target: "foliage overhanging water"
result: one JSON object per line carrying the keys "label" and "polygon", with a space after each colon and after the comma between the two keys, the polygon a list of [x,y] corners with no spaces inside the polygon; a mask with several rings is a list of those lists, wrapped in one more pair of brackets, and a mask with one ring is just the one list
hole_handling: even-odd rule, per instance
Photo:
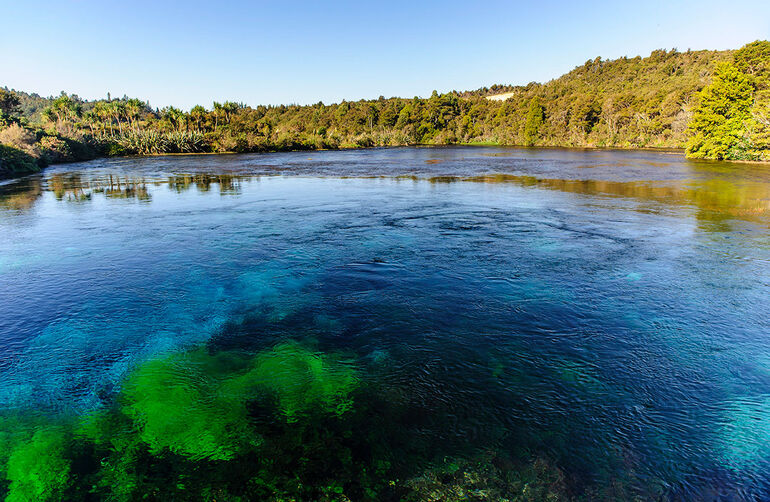
{"label": "foliage overhanging water", "polygon": [[250,500],[269,497],[336,500],[419,499],[537,500],[549,494],[563,498],[757,499],[770,497],[770,170],[760,166],[688,162],[666,153],[479,148],[406,148],[362,151],[116,159],[54,167],[44,173],[0,186],[0,491],[13,500],[70,498],[131,500],[145,494],[154,499]]}

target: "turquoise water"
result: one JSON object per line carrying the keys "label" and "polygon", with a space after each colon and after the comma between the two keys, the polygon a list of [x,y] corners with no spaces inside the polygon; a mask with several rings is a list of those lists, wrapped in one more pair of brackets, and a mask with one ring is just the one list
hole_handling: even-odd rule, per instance
{"label": "turquoise water", "polygon": [[0,491],[12,499],[175,500],[404,500],[542,498],[549,493],[562,499],[756,500],[770,498],[770,172],[761,166],[685,162],[679,155],[662,153],[481,148],[406,148],[357,151],[99,160],[49,168],[43,174],[0,185]]}

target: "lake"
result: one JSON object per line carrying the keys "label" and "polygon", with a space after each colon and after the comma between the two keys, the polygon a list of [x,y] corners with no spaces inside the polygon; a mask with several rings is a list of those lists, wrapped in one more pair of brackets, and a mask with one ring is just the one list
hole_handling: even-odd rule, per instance
{"label": "lake", "polygon": [[449,147],[108,159],[47,168],[42,174],[0,184],[0,492],[13,500],[132,500],[144,495],[156,500],[515,500],[568,499],[757,500],[770,498],[770,166],[694,162],[666,152]]}

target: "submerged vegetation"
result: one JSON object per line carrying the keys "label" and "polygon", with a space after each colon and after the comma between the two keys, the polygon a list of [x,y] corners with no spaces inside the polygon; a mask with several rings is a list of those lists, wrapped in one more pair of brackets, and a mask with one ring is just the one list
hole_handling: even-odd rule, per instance
{"label": "submerged vegetation", "polygon": [[123,393],[125,401],[122,412],[136,424],[142,441],[146,443],[152,453],[157,454],[168,451],[195,459],[227,460],[234,456],[248,433],[244,428],[246,413],[245,404],[238,400],[242,397],[221,393],[222,376],[217,373],[216,358],[206,356],[203,352],[197,351],[189,354],[176,354],[149,362],[140,367],[126,382]]}
{"label": "submerged vegetation", "polygon": [[[333,104],[262,106],[252,107],[233,102],[215,103],[210,110],[198,105],[186,112],[173,107],[154,109],[147,102],[134,98],[87,101],[65,93],[53,99],[0,88],[0,174],[7,176],[29,172],[50,163],[116,155],[212,152],[248,152],[348,148],[397,145],[478,143],[508,145],[594,147],[686,147],[689,157],[711,159],[770,160],[770,41],[756,41],[736,51],[654,51],[649,57],[622,58],[615,60],[592,59],[563,76],[544,84],[532,83],[525,86],[495,86],[468,92],[433,93],[429,98],[383,98]],[[501,92],[511,96],[504,100],[486,99]]]}
{"label": "submerged vegetation", "polygon": [[16,444],[11,452],[7,462],[7,478],[10,482],[8,494],[6,502],[18,502],[34,500],[56,500],[69,483],[70,462],[65,456],[66,438],[60,429],[53,427],[39,430],[28,440]]}
{"label": "submerged vegetation", "polygon": [[[36,415],[17,414],[3,419],[3,444],[8,456],[0,458],[8,501],[80,499],[89,486],[92,494],[106,500],[131,500],[140,494],[163,498],[163,493],[177,497],[197,499],[196,495],[212,490],[209,500],[223,496],[225,487],[198,487],[198,491],[186,492],[185,479],[198,469],[218,472],[220,481],[227,477],[227,461],[239,462],[239,468],[259,477],[236,484],[247,500],[259,493],[265,496],[289,491],[293,478],[305,470],[323,470],[323,466],[298,467],[291,473],[275,455],[288,454],[291,461],[301,461],[282,441],[287,441],[295,448],[318,448],[317,441],[329,441],[320,430],[326,420],[338,420],[352,408],[352,394],[358,382],[356,368],[337,354],[319,354],[296,342],[284,342],[250,357],[240,353],[225,352],[211,353],[203,347],[157,357],[138,366],[126,379],[120,391],[103,408],[82,416],[44,419]],[[343,489],[330,478],[330,494],[341,494]],[[318,487],[294,485],[295,496]],[[177,481],[166,488],[157,478],[177,477]],[[334,462],[346,462],[344,453]],[[331,456],[339,452],[318,450]]]}
{"label": "submerged vegetation", "polygon": [[[676,493],[664,490],[662,480],[654,476],[642,482],[629,464],[619,471],[611,465],[623,461],[610,451],[603,451],[593,474],[599,482],[587,483],[570,459],[541,446],[567,440],[548,430],[523,435],[524,428],[495,426],[476,429],[478,419],[456,401],[433,402],[429,388],[448,377],[445,373],[423,382],[384,383],[384,368],[401,356],[379,349],[366,358],[329,349],[320,351],[313,339],[280,341],[254,349],[222,348],[216,338],[203,345],[159,354],[130,369],[117,387],[102,395],[96,408],[75,411],[56,409],[5,410],[0,417],[0,498],[8,502],[25,501],[99,500],[120,501],[142,500],[393,501],[564,501],[677,499]],[[480,366],[479,385],[506,388],[523,379],[545,392],[545,380],[534,359],[520,369],[491,355],[488,365]],[[601,387],[600,377],[580,363],[565,359],[550,370],[558,388],[565,386]],[[249,333],[251,324],[265,322],[258,314],[226,332],[228,347],[233,333]],[[454,435],[459,420],[472,424],[472,437]],[[747,442],[735,441],[734,448],[747,448]],[[577,424],[566,421],[559,426],[568,429]],[[749,440],[760,433],[749,430]],[[464,397],[480,396],[472,391]]]}
{"label": "submerged vegetation", "polygon": [[539,495],[566,498],[567,492],[563,473],[542,459],[515,465],[509,460],[488,457],[451,461],[424,451],[421,463],[395,457],[392,445],[400,439],[374,411],[394,419],[394,403],[386,404],[373,387],[358,393],[361,382],[355,363],[341,354],[316,352],[300,342],[290,341],[267,348],[252,356],[238,352],[211,352],[205,347],[164,355],[140,364],[123,382],[122,389],[99,409],[80,416],[64,415],[14,414],[2,418],[4,456],[0,456],[1,492],[5,489],[5,501],[102,500],[134,500],[148,497],[154,500],[463,500],[500,500],[500,494],[515,500],[540,500]]}

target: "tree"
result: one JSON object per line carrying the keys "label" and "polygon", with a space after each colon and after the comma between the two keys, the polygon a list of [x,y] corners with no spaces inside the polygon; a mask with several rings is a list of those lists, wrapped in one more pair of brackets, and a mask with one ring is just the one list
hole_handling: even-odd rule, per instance
{"label": "tree", "polygon": [[366,122],[371,132],[373,127],[377,122],[379,114],[377,106],[372,103],[368,103],[365,107],[366,118]]}
{"label": "tree", "polygon": [[744,46],[735,53],[734,60],[735,67],[745,74],[751,76],[757,89],[764,89],[770,87],[770,41],[755,41]]}
{"label": "tree", "polygon": [[161,109],[161,115],[163,118],[169,125],[171,129],[177,131],[181,131],[182,127],[185,122],[185,114],[181,110],[171,106]]}
{"label": "tree", "polygon": [[125,113],[130,124],[132,129],[136,132],[136,121],[140,116],[141,113],[146,107],[145,103],[138,99],[133,98],[126,101],[124,105],[125,109]]}
{"label": "tree", "polygon": [[13,92],[0,88],[0,121],[4,117],[11,117],[20,112],[20,98]]}
{"label": "tree", "polygon": [[758,160],[770,160],[770,41],[755,41],[744,46],[735,53],[734,62],[735,66],[748,76],[755,88],[754,101],[751,111],[752,119],[750,123],[749,139],[752,150],[752,156]]}
{"label": "tree", "polygon": [[125,112],[125,104],[121,101],[113,101],[108,104],[109,113],[111,117],[115,119],[118,125],[119,131],[122,136],[122,128],[121,119]]}
{"label": "tree", "polygon": [[750,156],[747,138],[747,131],[750,125],[754,90],[748,77],[731,63],[721,63],[717,67],[711,84],[705,87],[699,94],[700,102],[694,112],[688,129],[691,135],[687,145],[687,156],[693,158],[716,159],[745,159]]}
{"label": "tree", "polygon": [[189,115],[191,120],[195,122],[195,127],[199,132],[201,121],[203,120],[207,113],[204,107],[199,105],[196,105],[190,110]]}
{"label": "tree", "polygon": [[[655,51],[648,58],[593,59],[561,77],[542,84],[532,82],[523,86],[496,85],[466,92],[433,93],[427,98],[384,98],[332,104],[260,106],[253,108],[234,102],[217,102],[211,111],[197,105],[185,114],[174,108],[152,109],[146,103],[126,97],[114,100],[83,101],[74,95],[46,99],[35,94],[0,92],[0,128],[9,123],[6,112],[10,109],[31,124],[43,125],[42,109],[48,107],[45,116],[68,141],[79,141],[86,130],[110,153],[182,151],[181,138],[196,138],[194,150],[219,151],[258,151],[282,149],[426,143],[432,144],[487,141],[502,144],[565,146],[644,146],[685,148],[690,140],[690,156],[714,158],[745,158],[770,160],[770,42],[757,40],[736,51]],[[714,76],[714,69],[719,62],[730,62],[750,85],[736,88],[743,98],[729,97],[726,109],[715,111],[715,100],[737,83],[724,76]],[[704,99],[698,99],[706,74],[715,78]],[[80,105],[88,113],[78,120]],[[491,95],[509,93],[506,100]],[[16,104],[11,95],[16,94],[21,102]]]}
{"label": "tree", "polygon": [[539,98],[535,97],[530,102],[525,124],[524,133],[525,142],[526,146],[533,146],[537,141],[539,137],[539,130],[545,120],[545,112]]}
{"label": "tree", "polygon": [[385,105],[382,111],[379,116],[379,123],[383,126],[389,128],[394,126],[398,118],[398,110],[393,102],[389,104]]}
{"label": "tree", "polygon": [[112,125],[111,121],[112,119],[112,113],[110,103],[103,101],[98,101],[94,106],[91,111],[91,112],[97,121],[97,123],[101,126],[102,134],[106,133],[107,124],[109,125],[111,133]]}
{"label": "tree", "polygon": [[234,102],[227,101],[222,104],[221,108],[225,115],[225,120],[228,125],[232,119],[233,115],[243,106]]}
{"label": "tree", "polygon": [[50,122],[55,122],[57,129],[63,126],[67,127],[71,123],[81,116],[82,112],[81,104],[77,100],[63,92],[43,112],[43,116],[47,118]]}
{"label": "tree", "polygon": [[585,92],[575,100],[571,109],[571,118],[570,123],[578,132],[587,134],[591,132],[600,119],[601,108],[595,97]]}
{"label": "tree", "polygon": [[88,126],[91,131],[91,134],[94,135],[99,122],[99,118],[96,112],[93,109],[83,114],[83,120]]}
{"label": "tree", "polygon": [[220,114],[221,115],[224,113],[223,109],[223,105],[217,101],[213,102],[213,110],[212,112],[214,116],[214,131],[216,132],[218,126]]}

